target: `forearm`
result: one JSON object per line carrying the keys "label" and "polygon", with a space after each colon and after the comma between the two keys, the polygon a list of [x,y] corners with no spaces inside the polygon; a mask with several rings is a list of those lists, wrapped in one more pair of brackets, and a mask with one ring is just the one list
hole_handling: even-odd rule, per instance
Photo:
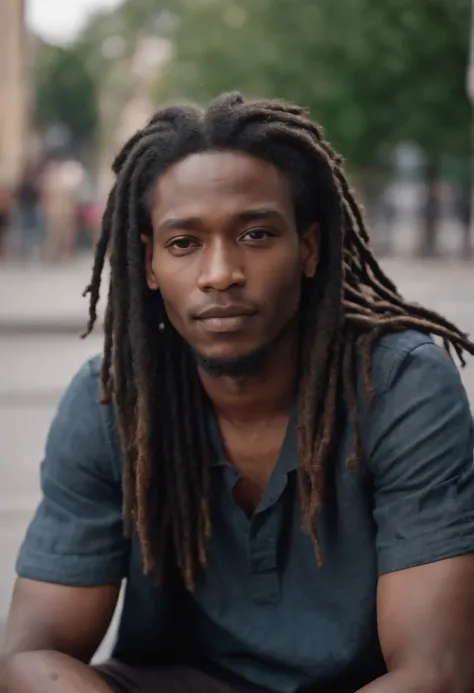
{"label": "forearm", "polygon": [[84,664],[67,656],[54,652],[27,652],[14,655],[5,659],[0,664],[0,691],[6,690],[10,693],[85,693],[112,693],[110,689],[100,677],[90,668]]}
{"label": "forearm", "polygon": [[449,684],[440,677],[435,675],[434,666],[432,671],[428,671],[421,673],[415,673],[411,671],[400,670],[391,672],[371,683],[356,693],[453,693],[456,691],[466,691],[471,690],[465,687],[456,688],[451,681]]}

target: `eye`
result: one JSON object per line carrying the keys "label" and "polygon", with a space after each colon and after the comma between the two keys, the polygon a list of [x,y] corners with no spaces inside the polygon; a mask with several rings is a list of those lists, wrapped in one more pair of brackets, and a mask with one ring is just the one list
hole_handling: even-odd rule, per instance
{"label": "eye", "polygon": [[255,242],[262,241],[275,236],[273,232],[268,229],[264,228],[255,228],[257,229],[252,229],[246,232],[241,238],[244,240],[255,241]]}
{"label": "eye", "polygon": [[190,237],[184,236],[182,237],[178,237],[171,240],[166,244],[166,247],[169,248],[178,253],[180,252],[182,253],[191,250],[199,245],[197,240]]}

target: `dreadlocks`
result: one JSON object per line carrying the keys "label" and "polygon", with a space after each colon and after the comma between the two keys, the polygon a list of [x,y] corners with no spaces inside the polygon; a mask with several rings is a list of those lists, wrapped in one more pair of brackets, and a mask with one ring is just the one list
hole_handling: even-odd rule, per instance
{"label": "dreadlocks", "polygon": [[86,336],[93,329],[106,254],[110,253],[111,274],[105,321],[105,341],[101,378],[103,402],[115,404],[123,454],[123,512],[126,532],[138,532],[146,572],[160,576],[166,547],[170,541],[186,587],[192,590],[197,569],[206,564],[206,541],[211,532],[209,446],[205,398],[186,344],[173,329],[159,330],[166,314],[160,293],[149,291],[145,278],[145,260],[141,234],[153,234],[147,207],[147,191],[170,165],[192,154],[208,150],[238,150],[270,161],[287,175],[293,187],[298,231],[317,219],[321,226],[320,265],[315,279],[304,279],[302,303],[298,431],[300,493],[304,527],[312,538],[318,560],[323,559],[315,520],[324,499],[326,468],[335,444],[339,392],[343,394],[353,429],[353,450],[348,464],[362,463],[362,448],[358,417],[358,373],[362,372],[367,396],[372,397],[371,358],[373,345],[384,333],[414,328],[440,337],[449,353],[452,347],[464,366],[463,351],[474,354],[474,344],[459,329],[438,314],[404,300],[378,264],[369,247],[369,238],[362,214],[345,177],[342,159],[323,138],[322,130],[307,118],[303,109],[274,101],[247,102],[238,94],[226,94],[213,101],[205,113],[191,106],[169,107],[158,112],[147,125],[127,142],[113,164],[116,180],[109,197],[96,250],[91,282],[85,293],[90,293],[90,312]]}

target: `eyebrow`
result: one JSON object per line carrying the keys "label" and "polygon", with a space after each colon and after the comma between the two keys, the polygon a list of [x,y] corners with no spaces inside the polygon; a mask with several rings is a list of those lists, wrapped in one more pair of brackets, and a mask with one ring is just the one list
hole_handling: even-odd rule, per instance
{"label": "eyebrow", "polygon": [[253,209],[245,211],[239,214],[238,217],[239,221],[249,222],[261,220],[272,219],[277,219],[281,221],[285,220],[284,215],[280,211],[275,208],[260,208],[258,209]]}
{"label": "eyebrow", "polygon": [[158,231],[174,230],[179,229],[188,230],[192,230],[202,226],[201,220],[197,217],[190,217],[186,218],[171,218],[164,221],[158,225]]}
{"label": "eyebrow", "polygon": [[[259,208],[246,210],[236,215],[236,220],[243,222],[252,222],[261,220],[276,219],[280,221],[285,221],[284,215],[278,210],[274,208]],[[183,218],[173,218],[167,219],[160,223],[157,230],[162,231],[182,229],[183,230],[194,230],[198,228],[202,228],[203,224],[202,219],[198,217],[187,217]]]}

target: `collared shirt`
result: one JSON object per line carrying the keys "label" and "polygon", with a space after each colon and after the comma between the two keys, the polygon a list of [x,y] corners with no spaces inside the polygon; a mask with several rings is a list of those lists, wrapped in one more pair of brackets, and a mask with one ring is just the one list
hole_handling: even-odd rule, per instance
{"label": "collared shirt", "polygon": [[386,671],[377,634],[376,593],[378,576],[474,551],[474,514],[473,421],[458,371],[446,353],[427,336],[413,331],[385,336],[376,346],[373,359],[373,378],[376,394],[369,407],[362,384],[359,388],[359,409],[365,469],[348,469],[346,463],[352,448],[352,427],[342,408],[337,445],[328,469],[326,502],[318,524],[326,561],[318,568],[310,538],[302,531],[297,479],[296,411],[291,418],[279,458],[259,506],[250,520],[233,499],[233,488],[240,478],[238,470],[224,458],[216,424],[212,424],[215,457],[211,466],[213,533],[208,546],[208,569],[199,574],[195,593],[184,595],[171,571],[161,588],[143,573],[139,545],[123,537],[121,509],[121,458],[113,408],[98,404],[100,359],[92,359],[79,371],[63,397],[50,431],[41,472],[43,497],[21,549],[17,565],[18,575],[33,579],[77,586],[103,585],[127,579],[126,597],[114,656],[133,663],[159,665],[184,644],[205,663],[279,693],[289,693],[310,682],[328,683],[330,691],[353,691]]}

